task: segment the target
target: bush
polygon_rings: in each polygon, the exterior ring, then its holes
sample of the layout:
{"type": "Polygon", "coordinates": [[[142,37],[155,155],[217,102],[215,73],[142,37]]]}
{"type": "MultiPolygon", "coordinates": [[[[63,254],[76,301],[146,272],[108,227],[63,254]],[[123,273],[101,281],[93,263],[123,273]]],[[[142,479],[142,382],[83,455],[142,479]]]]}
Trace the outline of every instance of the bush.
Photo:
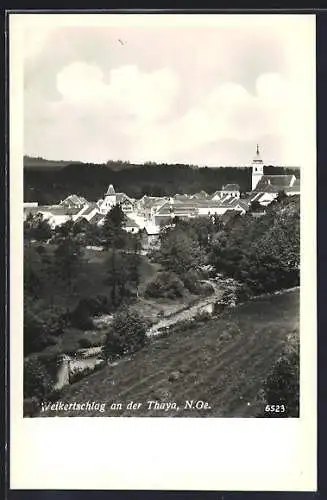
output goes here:
{"type": "Polygon", "coordinates": [[[46,396],[50,391],[54,382],[48,371],[43,363],[35,356],[24,360],[24,398],[34,398],[32,397],[42,398],[46,396]]]}
{"type": "Polygon", "coordinates": [[[91,317],[102,314],[109,314],[112,310],[112,306],[110,301],[107,296],[102,295],[98,295],[95,297],[90,297],[81,299],[76,307],[70,315],[70,322],[73,327],[83,330],[90,330],[94,328],[94,324],[91,317]]]}
{"type": "Polygon", "coordinates": [[[82,330],[90,330],[94,328],[94,324],[90,315],[88,308],[84,307],[82,302],[80,302],[73,312],[70,315],[70,322],[73,327],[82,330]]]}
{"type": "Polygon", "coordinates": [[[103,295],[98,295],[95,297],[90,297],[81,299],[77,307],[81,307],[87,310],[90,316],[95,316],[104,313],[110,313],[112,309],[111,304],[107,296],[103,295]]]}
{"type": "Polygon", "coordinates": [[[85,348],[89,348],[94,347],[94,344],[92,340],[86,337],[83,337],[78,341],[80,348],[84,349],[85,348]]]}
{"type": "Polygon", "coordinates": [[[125,307],[116,314],[105,342],[104,353],[106,358],[116,358],[128,353],[134,352],[143,347],[146,342],[146,333],[148,326],[146,321],[134,310],[133,311],[125,307]]]}
{"type": "Polygon", "coordinates": [[[194,321],[199,322],[205,322],[209,321],[212,317],[212,315],[207,311],[199,311],[194,317],[194,321]]]}
{"type": "Polygon", "coordinates": [[[276,362],[266,380],[263,387],[263,392],[265,404],[270,405],[284,405],[286,410],[284,413],[271,413],[267,412],[260,416],[271,417],[299,417],[299,354],[297,350],[288,353],[286,351],[276,362]]]}
{"type": "Polygon", "coordinates": [[[42,319],[36,314],[30,311],[25,308],[24,315],[24,357],[32,353],[39,352],[48,346],[56,344],[56,340],[47,332],[47,326],[42,319]]]}
{"type": "Polygon", "coordinates": [[[199,283],[200,275],[197,271],[193,269],[189,269],[183,276],[182,278],[185,288],[187,288],[191,293],[196,294],[200,294],[202,290],[201,284],[199,283]]]}
{"type": "Polygon", "coordinates": [[[145,291],[145,296],[153,298],[167,298],[172,299],[180,297],[183,297],[184,291],[184,287],[183,283],[178,276],[174,273],[168,271],[164,271],[159,273],[153,280],[149,282],[145,291]]]}

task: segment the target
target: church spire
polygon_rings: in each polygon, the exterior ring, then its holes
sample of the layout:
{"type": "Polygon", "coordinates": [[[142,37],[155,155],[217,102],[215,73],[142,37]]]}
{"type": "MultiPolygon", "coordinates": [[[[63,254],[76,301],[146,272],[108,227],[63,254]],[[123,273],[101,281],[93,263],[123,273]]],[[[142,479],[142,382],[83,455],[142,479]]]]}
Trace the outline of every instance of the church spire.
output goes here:
{"type": "Polygon", "coordinates": [[[258,163],[261,164],[263,163],[260,155],[259,148],[259,144],[257,144],[256,147],[256,155],[253,161],[253,163],[258,164],[258,163]]]}

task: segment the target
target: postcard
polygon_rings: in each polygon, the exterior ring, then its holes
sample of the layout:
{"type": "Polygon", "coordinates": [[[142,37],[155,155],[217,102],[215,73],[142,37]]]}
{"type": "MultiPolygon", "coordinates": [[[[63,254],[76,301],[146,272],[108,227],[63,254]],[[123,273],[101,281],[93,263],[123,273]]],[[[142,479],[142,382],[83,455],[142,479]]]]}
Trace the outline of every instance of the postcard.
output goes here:
{"type": "Polygon", "coordinates": [[[90,13],[78,14],[9,14],[10,139],[10,276],[11,488],[26,489],[144,489],[316,491],[316,190],[315,16],[311,15],[268,14],[217,14],[90,13]]]}

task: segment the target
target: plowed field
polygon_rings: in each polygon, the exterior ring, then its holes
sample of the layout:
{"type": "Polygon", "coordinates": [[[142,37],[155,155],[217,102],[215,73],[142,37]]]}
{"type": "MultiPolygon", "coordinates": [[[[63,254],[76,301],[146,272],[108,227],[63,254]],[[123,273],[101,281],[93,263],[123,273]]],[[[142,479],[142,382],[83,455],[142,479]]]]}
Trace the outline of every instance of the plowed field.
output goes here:
{"type": "Polygon", "coordinates": [[[41,416],[96,416],[153,417],[157,416],[182,417],[251,417],[256,415],[259,409],[256,398],[269,371],[280,354],[289,334],[299,333],[299,290],[294,290],[278,295],[257,299],[229,310],[223,316],[195,325],[188,330],[173,333],[165,338],[153,339],[150,344],[127,360],[121,362],[115,366],[109,366],[71,386],[62,397],[64,403],[106,403],[105,412],[88,410],[52,411],[43,412],[41,416]],[[136,410],[127,410],[126,405],[131,402],[142,403],[136,410]],[[149,401],[155,401],[164,405],[157,410],[149,401]],[[185,401],[193,401],[192,408],[185,408],[185,401]],[[112,404],[121,403],[121,407],[111,408],[112,404]],[[199,408],[206,403],[207,408],[199,408]],[[196,406],[196,401],[203,401],[196,406]]]}

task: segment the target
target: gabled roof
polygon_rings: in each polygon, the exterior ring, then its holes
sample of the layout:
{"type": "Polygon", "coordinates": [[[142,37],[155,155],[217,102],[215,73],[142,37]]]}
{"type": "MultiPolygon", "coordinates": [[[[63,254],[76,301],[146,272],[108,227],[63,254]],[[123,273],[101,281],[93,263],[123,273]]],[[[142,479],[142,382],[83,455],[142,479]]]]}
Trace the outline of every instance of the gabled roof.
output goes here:
{"type": "Polygon", "coordinates": [[[250,194],[249,198],[246,199],[250,202],[250,203],[256,200],[257,202],[261,198],[263,193],[254,191],[250,194]]]}
{"type": "Polygon", "coordinates": [[[74,222],[75,222],[75,224],[83,222],[83,223],[88,224],[91,222],[89,221],[84,217],[82,216],[84,215],[80,215],[74,222]]]}
{"type": "Polygon", "coordinates": [[[218,196],[220,197],[224,196],[222,192],[223,191],[218,190],[214,192],[211,196],[211,198],[217,197],[218,196]]]}
{"type": "Polygon", "coordinates": [[[174,200],[179,201],[184,201],[189,199],[189,196],[186,194],[177,194],[173,196],[174,200]]]}
{"type": "Polygon", "coordinates": [[[268,186],[272,186],[278,190],[276,191],[280,191],[286,188],[291,187],[292,183],[294,180],[294,175],[263,175],[259,181],[255,189],[255,191],[268,191],[265,188],[268,186]]]}
{"type": "Polygon", "coordinates": [[[190,198],[200,199],[207,198],[209,195],[203,190],[200,191],[200,192],[190,195],[190,198]]]}
{"type": "Polygon", "coordinates": [[[222,191],[240,191],[240,186],[237,184],[227,184],[222,187],[222,191]]]}
{"type": "Polygon", "coordinates": [[[145,209],[151,210],[149,209],[153,208],[161,206],[168,201],[168,197],[149,197],[145,195],[140,201],[139,199],[138,205],[145,209]]]}
{"type": "Polygon", "coordinates": [[[61,205],[69,203],[75,204],[77,205],[87,203],[87,200],[83,197],[72,194],[67,197],[60,203],[61,205]]]}
{"type": "Polygon", "coordinates": [[[89,223],[93,224],[97,224],[106,217],[104,215],[97,212],[89,219],[89,223]]]}
{"type": "Polygon", "coordinates": [[[83,210],[82,216],[89,215],[94,209],[98,209],[98,205],[96,203],[92,202],[93,203],[90,203],[88,207],[87,207],[84,212],[83,210]]]}
{"type": "Polygon", "coordinates": [[[124,203],[122,202],[129,201],[131,204],[132,202],[132,200],[124,193],[116,193],[116,200],[117,204],[120,203],[124,203]]]}
{"type": "Polygon", "coordinates": [[[126,220],[125,227],[134,227],[139,228],[139,226],[134,220],[129,217],[126,217],[126,220]]]}
{"type": "Polygon", "coordinates": [[[106,195],[115,195],[115,191],[113,186],[114,185],[110,184],[107,190],[106,195]]]}

